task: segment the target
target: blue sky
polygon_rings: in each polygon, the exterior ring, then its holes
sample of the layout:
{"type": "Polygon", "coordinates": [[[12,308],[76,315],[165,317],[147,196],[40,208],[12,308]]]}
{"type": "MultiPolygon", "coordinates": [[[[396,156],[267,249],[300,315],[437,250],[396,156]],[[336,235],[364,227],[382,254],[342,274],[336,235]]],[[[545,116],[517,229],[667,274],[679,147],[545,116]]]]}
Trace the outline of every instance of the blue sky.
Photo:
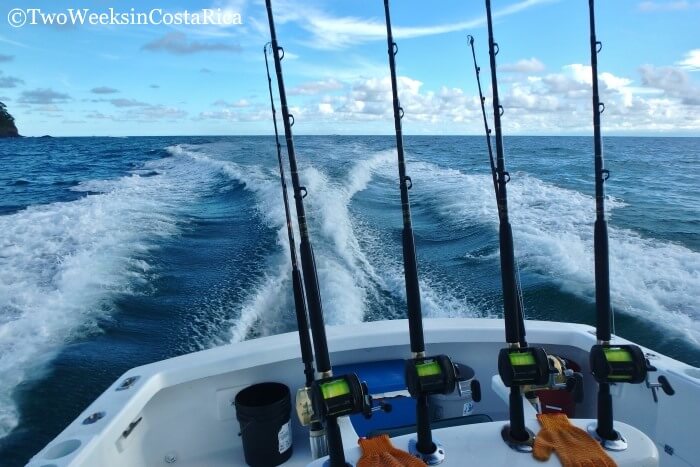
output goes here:
{"type": "MultiPolygon", "coordinates": [[[[152,1],[119,1],[5,0],[0,11],[0,98],[15,116],[22,135],[116,135],[270,134],[271,124],[262,48],[269,39],[265,9],[262,0],[152,1]],[[37,9],[44,13],[66,13],[68,8],[89,9],[89,13],[109,12],[110,6],[116,12],[155,13],[155,20],[166,18],[161,13],[198,12],[207,7],[235,22],[239,12],[241,25],[46,25],[35,10],[36,24],[11,27],[12,9],[37,9]]],[[[390,134],[393,130],[382,0],[273,0],[279,39],[288,54],[282,65],[298,134],[390,134]]],[[[602,98],[606,103],[603,134],[700,136],[700,0],[598,0],[597,5],[598,38],[605,44],[599,62],[602,98]]],[[[498,64],[506,134],[589,134],[591,124],[587,0],[493,0],[496,39],[501,47],[498,64]]],[[[397,57],[401,101],[407,112],[403,127],[408,134],[482,134],[477,91],[466,34],[475,35],[479,64],[487,72],[488,60],[483,1],[457,1],[393,0],[392,21],[400,51],[397,57]]]]}

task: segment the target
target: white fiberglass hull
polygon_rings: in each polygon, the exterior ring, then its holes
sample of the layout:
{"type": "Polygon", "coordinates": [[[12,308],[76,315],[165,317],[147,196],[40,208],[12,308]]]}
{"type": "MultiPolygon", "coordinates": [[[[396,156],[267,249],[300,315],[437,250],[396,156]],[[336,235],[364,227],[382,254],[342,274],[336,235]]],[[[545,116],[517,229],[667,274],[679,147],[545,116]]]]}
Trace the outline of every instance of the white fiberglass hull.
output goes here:
{"type": "MultiPolygon", "coordinates": [[[[110,387],[55,439],[29,462],[30,467],[134,467],[166,465],[214,467],[244,465],[243,451],[233,399],[240,390],[255,383],[273,381],[285,383],[293,392],[304,383],[297,333],[288,333],[248,341],[190,354],[132,369],[110,387]],[[133,381],[126,389],[117,390],[126,381],[133,381]]],[[[700,370],[643,348],[658,371],[650,374],[652,381],[664,374],[674,388],[676,395],[668,396],[660,392],[656,403],[646,385],[617,384],[612,387],[616,428],[628,438],[629,449],[621,453],[610,453],[619,465],[677,467],[700,466],[700,446],[694,433],[695,424],[700,418],[700,370]]],[[[471,365],[482,385],[483,399],[474,405],[474,413],[489,415],[493,422],[438,429],[435,434],[446,446],[446,465],[542,465],[529,454],[517,453],[509,449],[497,435],[508,416],[507,395],[497,375],[497,353],[503,346],[503,320],[464,319],[428,319],[424,321],[426,346],[430,354],[449,354],[455,361],[471,365]]],[[[404,320],[393,320],[327,328],[332,363],[339,365],[407,358],[408,352],[408,323],[404,320]]],[[[584,374],[585,398],[576,408],[576,424],[584,427],[595,418],[596,387],[588,367],[588,351],[595,342],[595,333],[590,326],[567,323],[528,321],[528,341],[579,363],[584,374]]],[[[305,466],[312,462],[307,431],[292,414],[293,457],[284,465],[305,466]]],[[[341,420],[348,461],[358,458],[357,435],[350,420],[341,420]]],[[[526,424],[536,433],[539,429],[534,410],[526,405],[526,424]]],[[[406,444],[411,435],[394,438],[397,447],[406,444]]],[[[545,465],[559,465],[555,456],[545,465]]],[[[628,343],[623,339],[615,338],[614,343],[628,343]]]]}

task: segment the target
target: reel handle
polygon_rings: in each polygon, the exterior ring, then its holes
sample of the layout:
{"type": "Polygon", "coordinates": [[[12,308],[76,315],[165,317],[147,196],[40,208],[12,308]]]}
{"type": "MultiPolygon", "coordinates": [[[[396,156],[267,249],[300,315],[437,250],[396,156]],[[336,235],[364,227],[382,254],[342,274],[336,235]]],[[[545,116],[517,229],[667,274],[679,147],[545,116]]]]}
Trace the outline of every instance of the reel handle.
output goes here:
{"type": "Polygon", "coordinates": [[[580,372],[575,372],[567,378],[566,383],[566,390],[571,393],[572,393],[574,401],[576,404],[583,402],[584,396],[584,383],[583,376],[580,372]]]}

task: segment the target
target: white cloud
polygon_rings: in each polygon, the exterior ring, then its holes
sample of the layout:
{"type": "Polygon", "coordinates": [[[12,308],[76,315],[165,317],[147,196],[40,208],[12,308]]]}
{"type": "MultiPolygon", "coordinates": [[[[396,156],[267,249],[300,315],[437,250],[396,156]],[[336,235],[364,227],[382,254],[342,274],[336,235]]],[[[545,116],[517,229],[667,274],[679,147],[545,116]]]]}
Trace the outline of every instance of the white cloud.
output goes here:
{"type": "Polygon", "coordinates": [[[160,51],[177,55],[187,55],[205,52],[229,52],[238,53],[242,51],[241,47],[238,43],[222,42],[212,42],[188,41],[185,33],[179,32],[171,32],[158,39],[152,41],[142,46],[142,50],[153,51],[160,51]]]}
{"type": "Polygon", "coordinates": [[[503,72],[526,73],[538,73],[544,71],[545,67],[543,63],[536,58],[532,57],[533,58],[519,60],[518,62],[510,64],[505,64],[498,67],[498,70],[503,72]]]}
{"type": "Polygon", "coordinates": [[[294,87],[289,90],[289,95],[310,95],[319,94],[324,92],[338,90],[343,88],[344,84],[337,80],[332,78],[329,79],[307,82],[294,87]]]}
{"type": "MultiPolygon", "coordinates": [[[[352,84],[348,92],[339,96],[324,96],[321,100],[302,109],[306,119],[315,119],[327,122],[328,120],[353,123],[373,121],[384,122],[386,133],[393,127],[393,113],[390,77],[384,76],[358,80],[352,84]]],[[[426,124],[435,125],[443,121],[450,122],[461,122],[470,116],[477,117],[478,100],[465,94],[462,89],[442,87],[435,91],[422,91],[424,85],[421,81],[405,76],[399,76],[397,80],[399,88],[400,102],[405,114],[404,121],[406,125],[426,124]]]]}
{"type": "Polygon", "coordinates": [[[638,4],[638,10],[645,12],[674,11],[681,11],[700,8],[700,2],[693,2],[685,0],[673,0],[671,1],[644,1],[638,4]]]}
{"type": "Polygon", "coordinates": [[[347,54],[344,58],[341,66],[330,66],[327,64],[317,64],[299,61],[295,62],[290,62],[285,70],[291,74],[306,77],[313,81],[318,80],[335,80],[345,83],[353,82],[365,78],[382,75],[388,72],[388,65],[386,61],[380,62],[369,60],[365,57],[352,54],[347,54]]]}
{"type": "MultiPolygon", "coordinates": [[[[602,127],[606,134],[621,134],[653,132],[700,133],[700,92],[686,72],[678,68],[658,68],[647,66],[640,68],[638,75],[622,76],[604,70],[599,73],[600,95],[606,106],[602,127]]],[[[592,131],[591,66],[574,62],[550,73],[513,73],[508,80],[501,80],[501,101],[506,111],[503,122],[505,134],[588,134],[592,131]]],[[[331,78],[301,84],[295,93],[304,97],[290,97],[291,112],[296,116],[296,133],[317,133],[320,128],[332,129],[341,126],[346,132],[380,133],[389,134],[393,132],[393,115],[391,85],[386,69],[376,75],[334,82],[331,78]]],[[[400,103],[405,112],[404,131],[408,134],[429,133],[481,134],[483,126],[475,82],[466,88],[446,87],[430,88],[420,80],[405,75],[398,77],[400,103]]],[[[257,104],[236,108],[223,101],[224,107],[200,114],[198,118],[240,122],[270,122],[269,107],[257,104]]],[[[488,110],[490,115],[490,89],[485,89],[488,110]]]]}
{"type": "Polygon", "coordinates": [[[27,91],[23,91],[18,102],[29,104],[52,104],[64,102],[70,100],[70,96],[64,93],[58,92],[48,88],[41,88],[27,91]]]}
{"type": "Polygon", "coordinates": [[[222,99],[219,99],[212,104],[213,105],[218,107],[222,107],[241,108],[248,107],[251,105],[249,101],[245,99],[240,99],[236,101],[230,103],[222,99]]]}
{"type": "Polygon", "coordinates": [[[649,65],[644,65],[640,69],[643,85],[663,91],[669,97],[680,99],[682,104],[694,106],[700,106],[700,86],[698,86],[691,81],[687,73],[682,70],[671,67],[656,67],[649,65]]]}
{"type": "MultiPolygon", "coordinates": [[[[296,22],[313,36],[308,42],[309,46],[320,49],[337,49],[372,41],[386,40],[386,26],[384,21],[372,18],[361,18],[349,16],[341,17],[336,17],[297,1],[278,2],[276,17],[278,23],[296,22]]],[[[459,22],[438,25],[409,27],[393,25],[393,34],[396,40],[429,36],[462,31],[480,26],[485,23],[485,15],[459,22]]],[[[503,17],[543,3],[548,3],[554,0],[522,0],[494,12],[493,17],[503,17]]]]}
{"type": "Polygon", "coordinates": [[[14,88],[18,86],[16,85],[24,84],[24,80],[16,77],[4,75],[2,71],[0,71],[0,88],[14,88]]]}
{"type": "Polygon", "coordinates": [[[144,102],[133,99],[121,98],[115,98],[107,100],[114,106],[119,108],[130,107],[144,107],[150,105],[144,102]]]}
{"type": "Polygon", "coordinates": [[[187,116],[187,111],[173,107],[161,105],[151,105],[153,106],[144,107],[134,111],[134,116],[136,120],[158,120],[162,119],[171,120],[176,120],[187,116]]]}
{"type": "MultiPolygon", "coordinates": [[[[236,122],[242,122],[263,121],[271,119],[271,114],[269,106],[248,104],[248,105],[236,105],[216,110],[200,112],[196,120],[222,120],[236,122]]],[[[218,106],[221,101],[218,101],[213,104],[218,106]]]]}
{"type": "Polygon", "coordinates": [[[700,49],[693,49],[686,53],[685,58],[677,63],[680,67],[689,71],[700,71],[700,49]]]}
{"type": "Polygon", "coordinates": [[[328,115],[334,113],[334,110],[331,103],[325,102],[323,102],[318,104],[318,109],[319,113],[328,115]]]}
{"type": "Polygon", "coordinates": [[[112,94],[120,92],[117,89],[106,86],[100,86],[98,87],[92,88],[90,92],[96,94],[112,94]]]}
{"type": "Polygon", "coordinates": [[[189,114],[185,111],[175,107],[163,105],[155,105],[124,99],[126,105],[116,105],[114,106],[124,109],[115,114],[105,114],[98,111],[92,111],[85,115],[86,119],[97,120],[111,120],[117,122],[133,122],[150,123],[162,120],[173,121],[182,119],[189,114]]]}

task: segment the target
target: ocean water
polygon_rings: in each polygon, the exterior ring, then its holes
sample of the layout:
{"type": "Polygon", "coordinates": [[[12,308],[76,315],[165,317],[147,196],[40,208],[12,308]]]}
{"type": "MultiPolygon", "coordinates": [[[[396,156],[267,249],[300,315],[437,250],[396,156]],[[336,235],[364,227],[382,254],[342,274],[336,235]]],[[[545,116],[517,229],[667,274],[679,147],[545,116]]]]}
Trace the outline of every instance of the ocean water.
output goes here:
{"type": "MultiPolygon", "coordinates": [[[[295,329],[287,242],[273,137],[139,137],[135,138],[34,138],[0,141],[0,466],[22,466],[125,370],[141,364],[252,337],[295,329]]],[[[608,183],[612,288],[616,333],[690,364],[700,366],[700,151],[697,138],[605,138],[606,163],[612,174],[608,183]]],[[[391,136],[309,136],[296,138],[301,178],[309,193],[306,202],[327,321],[329,325],[403,317],[405,305],[400,241],[401,221],[394,142],[391,136]]],[[[511,137],[505,139],[512,224],[527,318],[594,323],[592,229],[594,213],[591,137],[511,137]]],[[[484,138],[476,137],[405,137],[409,174],[414,182],[411,198],[425,316],[501,316],[501,304],[496,212],[484,138]]]]}

